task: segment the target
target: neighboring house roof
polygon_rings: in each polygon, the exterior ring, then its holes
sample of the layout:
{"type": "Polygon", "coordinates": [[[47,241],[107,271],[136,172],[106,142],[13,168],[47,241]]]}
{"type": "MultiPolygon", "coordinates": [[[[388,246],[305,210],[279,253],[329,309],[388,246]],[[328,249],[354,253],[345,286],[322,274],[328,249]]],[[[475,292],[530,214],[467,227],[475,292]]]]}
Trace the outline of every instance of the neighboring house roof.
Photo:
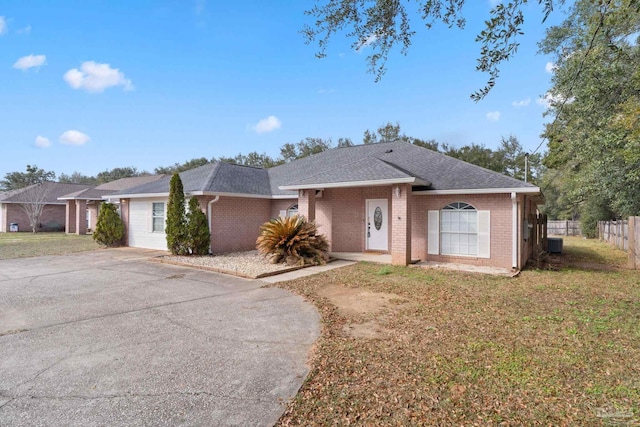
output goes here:
{"type": "MultiPolygon", "coordinates": [[[[298,189],[365,186],[407,183],[412,184],[421,192],[430,193],[465,191],[474,192],[511,192],[540,193],[538,187],[487,169],[402,141],[388,142],[332,149],[278,166],[266,169],[216,162],[180,173],[185,192],[192,195],[207,194],[231,194],[258,197],[296,197],[298,189]]],[[[166,195],[169,191],[170,176],[166,176],[160,180],[120,191],[116,195],[122,197],[138,197],[166,195]]]]}
{"type": "Polygon", "coordinates": [[[119,191],[138,186],[147,183],[156,181],[163,178],[165,175],[151,175],[145,176],[123,178],[96,186],[84,186],[89,188],[63,195],[59,200],[101,200],[105,197],[115,193],[119,191]]]}
{"type": "Polygon", "coordinates": [[[83,191],[92,186],[81,184],[76,184],[60,183],[47,181],[41,184],[32,185],[27,187],[2,193],[0,193],[0,203],[29,203],[33,201],[34,192],[36,188],[42,188],[42,191],[38,191],[38,201],[47,204],[60,204],[65,205],[64,201],[59,200],[60,197],[70,193],[83,191]]]}

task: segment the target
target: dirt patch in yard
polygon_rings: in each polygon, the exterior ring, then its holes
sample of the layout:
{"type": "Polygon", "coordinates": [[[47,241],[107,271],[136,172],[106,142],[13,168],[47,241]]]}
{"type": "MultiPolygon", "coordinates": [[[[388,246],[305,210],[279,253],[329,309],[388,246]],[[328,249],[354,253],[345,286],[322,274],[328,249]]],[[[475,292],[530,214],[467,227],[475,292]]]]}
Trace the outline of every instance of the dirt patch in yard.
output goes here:
{"type": "Polygon", "coordinates": [[[352,288],[336,285],[327,285],[318,289],[318,295],[327,299],[336,307],[339,314],[351,320],[343,326],[343,333],[352,338],[369,340],[374,339],[381,339],[387,337],[390,331],[380,323],[388,317],[389,312],[407,305],[409,301],[395,294],[369,291],[359,288],[352,288]]]}
{"type": "Polygon", "coordinates": [[[339,313],[346,316],[357,315],[375,314],[394,307],[408,303],[408,300],[402,298],[398,295],[389,293],[373,292],[360,288],[352,288],[336,285],[327,285],[322,287],[318,291],[319,295],[326,298],[337,307],[339,313]]]}

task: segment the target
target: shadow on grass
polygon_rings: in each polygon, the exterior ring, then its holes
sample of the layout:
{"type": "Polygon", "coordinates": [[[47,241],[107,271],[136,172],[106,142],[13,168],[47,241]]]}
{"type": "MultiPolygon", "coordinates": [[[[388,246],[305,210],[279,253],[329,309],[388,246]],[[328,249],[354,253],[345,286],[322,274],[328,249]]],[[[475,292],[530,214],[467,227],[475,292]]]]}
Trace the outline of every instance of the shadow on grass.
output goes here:
{"type": "Polygon", "coordinates": [[[596,271],[615,271],[626,266],[626,253],[596,239],[585,239],[574,237],[564,237],[563,254],[549,254],[549,261],[550,265],[556,268],[585,270],[596,271]]]}

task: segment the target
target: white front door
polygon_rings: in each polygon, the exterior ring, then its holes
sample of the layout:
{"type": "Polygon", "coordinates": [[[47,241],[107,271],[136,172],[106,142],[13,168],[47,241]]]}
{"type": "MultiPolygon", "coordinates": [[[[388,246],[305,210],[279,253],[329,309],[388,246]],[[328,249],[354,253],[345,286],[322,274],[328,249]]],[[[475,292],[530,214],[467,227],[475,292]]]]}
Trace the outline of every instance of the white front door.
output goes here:
{"type": "Polygon", "coordinates": [[[367,219],[366,224],[366,249],[371,250],[388,251],[388,199],[368,199],[366,202],[367,219]]]}

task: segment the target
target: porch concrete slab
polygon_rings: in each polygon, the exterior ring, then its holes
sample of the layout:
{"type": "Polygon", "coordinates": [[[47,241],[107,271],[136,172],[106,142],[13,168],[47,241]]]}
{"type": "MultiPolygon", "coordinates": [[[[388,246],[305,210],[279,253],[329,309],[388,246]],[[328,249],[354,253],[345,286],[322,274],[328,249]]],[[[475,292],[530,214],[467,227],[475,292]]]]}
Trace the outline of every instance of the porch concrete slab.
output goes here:
{"type": "Polygon", "coordinates": [[[412,265],[413,267],[429,269],[441,268],[451,270],[478,273],[494,275],[512,277],[517,273],[510,269],[496,267],[482,266],[477,266],[455,263],[448,263],[429,261],[422,261],[412,265]]]}
{"type": "Polygon", "coordinates": [[[381,253],[373,253],[367,252],[363,253],[359,252],[334,252],[330,253],[331,258],[332,257],[340,260],[344,260],[360,262],[361,261],[378,263],[385,264],[392,264],[392,258],[391,254],[381,253]]]}
{"type": "Polygon", "coordinates": [[[309,267],[285,273],[258,279],[264,282],[273,284],[276,283],[288,281],[310,276],[331,270],[344,267],[355,264],[357,262],[348,261],[339,259],[325,265],[309,267]]]}

